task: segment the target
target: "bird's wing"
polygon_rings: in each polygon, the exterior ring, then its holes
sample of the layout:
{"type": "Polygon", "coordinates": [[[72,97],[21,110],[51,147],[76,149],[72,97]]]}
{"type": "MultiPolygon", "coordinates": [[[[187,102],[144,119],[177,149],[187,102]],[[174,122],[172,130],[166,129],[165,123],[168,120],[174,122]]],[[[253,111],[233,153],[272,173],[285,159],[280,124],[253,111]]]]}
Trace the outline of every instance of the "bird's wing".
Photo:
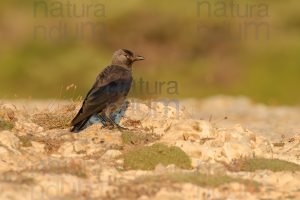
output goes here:
{"type": "Polygon", "coordinates": [[[112,68],[106,75],[102,75],[106,72],[105,70],[98,76],[96,81],[86,97],[80,110],[77,115],[73,120],[71,124],[74,126],[75,125],[87,119],[92,115],[101,112],[106,106],[115,102],[119,99],[120,95],[127,95],[130,89],[132,79],[131,74],[118,71],[124,69],[112,68]]]}

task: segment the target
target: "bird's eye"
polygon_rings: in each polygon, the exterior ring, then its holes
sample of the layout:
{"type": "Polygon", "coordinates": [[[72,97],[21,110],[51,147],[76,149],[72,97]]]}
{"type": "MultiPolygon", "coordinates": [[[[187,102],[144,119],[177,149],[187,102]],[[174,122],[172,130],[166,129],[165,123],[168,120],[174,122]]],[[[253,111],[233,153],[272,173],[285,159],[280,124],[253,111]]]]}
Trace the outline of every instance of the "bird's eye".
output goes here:
{"type": "Polygon", "coordinates": [[[125,57],[129,59],[130,58],[129,55],[125,55],[127,56],[125,57]]]}

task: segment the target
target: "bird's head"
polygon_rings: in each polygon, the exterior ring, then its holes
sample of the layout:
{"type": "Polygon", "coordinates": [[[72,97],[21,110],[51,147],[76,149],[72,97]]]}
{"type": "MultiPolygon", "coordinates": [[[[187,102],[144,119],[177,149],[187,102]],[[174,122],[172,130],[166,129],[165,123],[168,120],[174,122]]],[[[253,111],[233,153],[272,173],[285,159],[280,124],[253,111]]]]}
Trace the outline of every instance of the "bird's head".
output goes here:
{"type": "Polygon", "coordinates": [[[115,52],[114,53],[112,59],[112,65],[117,65],[122,66],[127,68],[131,68],[133,63],[136,61],[144,60],[144,57],[136,54],[129,50],[125,49],[120,49],[115,52]]]}

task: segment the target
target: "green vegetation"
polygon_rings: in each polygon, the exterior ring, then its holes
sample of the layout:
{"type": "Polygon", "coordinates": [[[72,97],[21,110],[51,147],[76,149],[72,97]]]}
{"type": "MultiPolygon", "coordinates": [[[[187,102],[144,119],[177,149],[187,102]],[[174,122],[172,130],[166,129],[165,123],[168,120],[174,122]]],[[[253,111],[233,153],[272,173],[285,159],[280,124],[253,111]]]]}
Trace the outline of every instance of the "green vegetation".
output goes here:
{"type": "MultiPolygon", "coordinates": [[[[113,1],[103,1],[105,8],[105,17],[90,17],[62,18],[50,16],[43,17],[45,12],[42,7],[38,7],[38,17],[33,17],[33,3],[29,1],[14,0],[0,2],[0,10],[4,10],[7,14],[0,16],[0,25],[3,37],[0,38],[0,98],[76,98],[80,96],[84,96],[93,83],[96,76],[103,68],[109,64],[112,52],[120,48],[128,48],[136,51],[146,57],[145,62],[137,64],[134,69],[134,76],[137,81],[141,77],[150,83],[151,94],[131,93],[135,97],[164,97],[179,98],[194,97],[198,98],[217,94],[240,95],[250,96],[253,100],[273,104],[300,104],[300,95],[298,91],[300,68],[299,52],[300,48],[300,15],[298,11],[300,4],[299,0],[279,1],[270,1],[262,2],[268,6],[268,16],[258,17],[257,12],[259,1],[238,1],[241,15],[246,15],[245,6],[254,7],[253,11],[247,11],[253,17],[208,16],[206,7],[202,8],[202,15],[197,17],[197,2],[178,0],[173,2],[137,0],[127,0],[126,5],[113,1]],[[96,39],[76,37],[76,29],[81,29],[78,25],[87,21],[104,24],[105,34],[100,34],[96,39]],[[155,81],[177,81],[179,87],[178,91],[179,95],[168,95],[165,89],[155,94],[155,81]],[[54,38],[34,39],[34,27],[40,25],[48,30],[53,29],[54,38]],[[65,22],[68,29],[66,39],[55,39],[56,33],[63,30],[56,31],[57,21],[65,22]],[[259,38],[255,38],[255,29],[247,30],[244,25],[250,22],[262,22],[262,29],[258,30],[259,38]],[[268,26],[270,38],[267,38],[264,25],[268,26]],[[78,87],[66,89],[73,83],[78,87]],[[196,29],[200,27],[204,27],[204,32],[196,29]],[[250,38],[240,38],[246,35],[250,38]]],[[[82,1],[72,1],[78,9],[82,9],[82,1]]],[[[211,2],[212,14],[217,9],[211,2]]],[[[90,36],[89,27],[85,34],[90,36]]],[[[227,3],[226,8],[230,7],[227,3]]]]}
{"type": "Polygon", "coordinates": [[[132,132],[123,132],[121,136],[122,140],[124,144],[136,144],[143,143],[145,138],[143,136],[145,135],[141,134],[137,134],[132,132]]]}
{"type": "Polygon", "coordinates": [[[275,172],[280,171],[300,171],[300,165],[286,161],[277,159],[253,158],[255,159],[243,159],[235,161],[234,165],[229,166],[229,169],[233,171],[248,171],[252,172],[258,170],[270,170],[275,172]]]}
{"type": "Polygon", "coordinates": [[[225,175],[209,175],[198,173],[173,173],[175,174],[170,174],[169,177],[172,180],[178,182],[186,182],[194,184],[199,186],[216,187],[217,187],[224,184],[236,181],[237,183],[236,179],[230,177],[225,175]]]}
{"type": "Polygon", "coordinates": [[[32,145],[30,138],[31,137],[25,136],[20,136],[18,137],[20,141],[22,146],[25,147],[31,147],[32,145]]]}
{"type": "Polygon", "coordinates": [[[244,184],[247,186],[250,186],[254,188],[258,189],[258,183],[253,181],[243,179],[235,178],[225,175],[212,175],[202,174],[197,172],[195,173],[173,173],[168,175],[169,179],[176,182],[186,182],[190,183],[203,187],[217,187],[221,185],[233,182],[244,184]]]}
{"type": "Polygon", "coordinates": [[[124,155],[124,168],[129,169],[130,169],[153,170],[156,166],[157,165],[161,163],[162,164],[166,166],[167,165],[174,164],[178,167],[185,169],[187,169],[191,168],[191,161],[190,159],[185,152],[183,152],[180,148],[172,146],[173,147],[169,147],[163,144],[153,144],[155,145],[141,147],[134,149],[131,150],[124,155]]]}
{"type": "Polygon", "coordinates": [[[15,125],[11,122],[10,122],[3,120],[0,118],[0,131],[5,130],[11,130],[14,126],[15,125]]]}
{"type": "Polygon", "coordinates": [[[211,187],[213,188],[218,187],[222,185],[234,182],[238,183],[243,184],[247,187],[247,190],[252,191],[257,191],[259,190],[259,186],[260,184],[254,181],[245,179],[237,178],[229,177],[231,176],[217,174],[213,175],[205,174],[197,172],[175,172],[173,173],[169,173],[159,176],[142,176],[135,180],[135,182],[140,184],[144,183],[148,184],[152,182],[158,182],[162,184],[169,185],[171,185],[170,182],[181,183],[189,183],[202,187],[211,187]]]}

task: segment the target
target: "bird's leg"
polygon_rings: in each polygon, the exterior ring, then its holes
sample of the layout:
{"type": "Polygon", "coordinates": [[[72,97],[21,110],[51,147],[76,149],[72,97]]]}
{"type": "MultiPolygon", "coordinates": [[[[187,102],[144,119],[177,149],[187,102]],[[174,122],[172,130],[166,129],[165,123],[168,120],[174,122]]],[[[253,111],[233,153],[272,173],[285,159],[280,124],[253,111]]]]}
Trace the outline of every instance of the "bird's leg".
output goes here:
{"type": "Polygon", "coordinates": [[[107,118],[113,126],[117,128],[121,131],[126,130],[128,130],[128,128],[123,127],[118,124],[112,119],[110,118],[112,117],[107,117],[107,118]]]}
{"type": "Polygon", "coordinates": [[[100,118],[104,128],[106,127],[110,129],[114,128],[114,126],[109,118],[104,114],[100,114],[99,117],[100,118]]]}
{"type": "Polygon", "coordinates": [[[129,130],[130,129],[120,126],[120,125],[115,123],[116,127],[121,131],[129,130]]]}

